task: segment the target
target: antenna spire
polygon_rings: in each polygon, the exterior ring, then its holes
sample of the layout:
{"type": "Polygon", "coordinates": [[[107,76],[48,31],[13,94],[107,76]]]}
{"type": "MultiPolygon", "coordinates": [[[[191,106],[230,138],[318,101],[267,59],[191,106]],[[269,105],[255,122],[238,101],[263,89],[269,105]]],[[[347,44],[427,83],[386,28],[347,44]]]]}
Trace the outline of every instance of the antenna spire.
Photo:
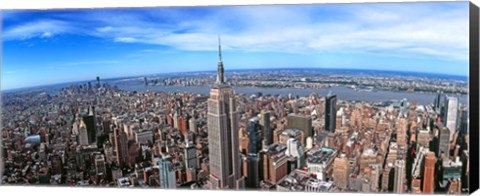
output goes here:
{"type": "Polygon", "coordinates": [[[219,53],[219,59],[217,71],[217,81],[216,83],[220,84],[224,84],[224,69],[222,60],[221,51],[221,44],[220,35],[218,35],[219,53]]]}
{"type": "Polygon", "coordinates": [[[219,47],[218,45],[219,49],[219,61],[221,62],[222,61],[221,46],[221,40],[220,35],[218,35],[218,39],[219,47]]]}

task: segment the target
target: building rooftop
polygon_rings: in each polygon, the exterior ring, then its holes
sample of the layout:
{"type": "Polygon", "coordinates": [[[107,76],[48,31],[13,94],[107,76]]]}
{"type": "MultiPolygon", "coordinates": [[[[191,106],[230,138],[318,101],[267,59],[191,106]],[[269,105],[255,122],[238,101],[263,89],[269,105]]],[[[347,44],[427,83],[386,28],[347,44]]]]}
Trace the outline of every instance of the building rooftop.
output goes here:
{"type": "Polygon", "coordinates": [[[321,192],[325,191],[330,191],[334,183],[330,182],[322,181],[317,179],[310,173],[302,170],[296,169],[280,181],[277,185],[279,190],[290,191],[304,191],[310,189],[314,189],[321,192]]]}
{"type": "Polygon", "coordinates": [[[335,158],[335,150],[331,148],[325,147],[323,147],[316,151],[311,151],[308,155],[308,159],[306,160],[310,163],[317,163],[319,164],[329,162],[335,158]]]}

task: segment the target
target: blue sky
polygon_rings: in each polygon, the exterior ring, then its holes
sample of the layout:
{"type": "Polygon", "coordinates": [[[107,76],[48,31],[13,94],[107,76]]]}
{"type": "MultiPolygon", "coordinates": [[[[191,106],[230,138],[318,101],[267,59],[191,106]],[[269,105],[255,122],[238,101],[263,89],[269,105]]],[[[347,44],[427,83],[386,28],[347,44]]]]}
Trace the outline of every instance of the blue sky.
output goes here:
{"type": "Polygon", "coordinates": [[[253,6],[189,7],[115,9],[87,9],[23,11],[2,11],[2,90],[74,81],[93,80],[97,76],[104,78],[173,72],[216,70],[218,58],[217,49],[217,34],[222,35],[223,60],[227,71],[231,69],[299,67],[377,69],[468,75],[468,2],[442,3],[424,3],[344,4],[297,5],[293,6],[253,6]]]}

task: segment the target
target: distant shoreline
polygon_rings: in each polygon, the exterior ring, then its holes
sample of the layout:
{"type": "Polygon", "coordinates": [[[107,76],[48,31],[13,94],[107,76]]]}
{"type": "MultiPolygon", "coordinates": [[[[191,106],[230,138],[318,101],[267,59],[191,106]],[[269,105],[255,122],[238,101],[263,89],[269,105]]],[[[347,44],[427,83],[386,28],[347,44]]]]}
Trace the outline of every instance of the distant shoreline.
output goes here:
{"type": "MultiPolygon", "coordinates": [[[[241,69],[225,70],[227,76],[231,73],[238,72],[263,71],[267,72],[268,71],[324,71],[331,72],[339,74],[344,73],[362,73],[374,75],[391,75],[402,76],[409,77],[407,76],[421,77],[434,78],[445,79],[460,80],[468,82],[468,76],[455,75],[439,73],[411,72],[407,71],[387,70],[354,69],[350,68],[346,69],[338,68],[261,68],[257,69],[241,69]]],[[[206,71],[199,71],[177,72],[166,73],[146,74],[131,76],[125,76],[106,78],[101,78],[101,81],[109,81],[125,79],[129,79],[141,77],[176,76],[182,75],[183,76],[188,76],[200,74],[215,74],[216,70],[209,71],[205,70],[206,71]]],[[[41,85],[37,86],[15,88],[11,89],[2,89],[0,92],[5,93],[17,92],[27,90],[32,90],[38,88],[48,88],[53,86],[66,85],[70,85],[79,83],[96,82],[96,79],[90,80],[83,80],[41,85]]]]}

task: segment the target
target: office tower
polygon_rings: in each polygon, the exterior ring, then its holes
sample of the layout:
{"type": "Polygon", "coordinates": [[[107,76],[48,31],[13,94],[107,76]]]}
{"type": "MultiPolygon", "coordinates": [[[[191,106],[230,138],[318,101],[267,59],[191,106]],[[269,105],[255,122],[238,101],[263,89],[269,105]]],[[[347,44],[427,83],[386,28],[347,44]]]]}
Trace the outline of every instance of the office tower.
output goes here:
{"type": "Polygon", "coordinates": [[[135,142],[139,144],[144,144],[153,143],[153,132],[149,130],[136,130],[138,131],[134,131],[135,142]]]}
{"type": "Polygon", "coordinates": [[[399,116],[402,117],[406,117],[406,111],[408,104],[408,102],[406,98],[405,98],[401,100],[399,105],[400,107],[400,112],[399,116]]]}
{"type": "Polygon", "coordinates": [[[404,192],[405,174],[406,174],[405,167],[405,161],[403,160],[397,160],[395,164],[395,173],[394,178],[395,176],[394,183],[394,193],[399,193],[399,194],[404,192]]]}
{"type": "Polygon", "coordinates": [[[159,172],[159,180],[160,188],[167,189],[175,189],[176,187],[176,178],[175,171],[172,164],[168,159],[169,158],[166,157],[162,158],[157,158],[153,161],[156,166],[158,166],[159,172]]]}
{"type": "Polygon", "coordinates": [[[106,174],[106,166],[105,159],[104,155],[100,154],[96,154],[94,157],[94,161],[96,174],[98,176],[100,175],[105,176],[106,174]]]}
{"type": "Polygon", "coordinates": [[[177,112],[175,112],[173,118],[173,127],[177,129],[180,127],[177,125],[179,125],[178,120],[179,117],[177,112]]]}
{"type": "Polygon", "coordinates": [[[189,130],[195,133],[197,133],[197,128],[196,119],[193,117],[189,119],[189,130]]]}
{"type": "Polygon", "coordinates": [[[148,85],[148,81],[146,77],[144,77],[144,85],[147,86],[148,85]]]}
{"type": "Polygon", "coordinates": [[[334,162],[333,175],[334,181],[338,188],[344,190],[348,188],[348,177],[350,173],[349,168],[348,160],[345,154],[341,154],[340,157],[336,158],[335,158],[334,162]]]}
{"type": "Polygon", "coordinates": [[[273,144],[266,149],[262,150],[263,154],[263,177],[265,181],[271,183],[271,184],[275,184],[289,173],[286,172],[288,171],[287,156],[285,155],[286,147],[285,145],[277,144],[273,144]]]}
{"type": "Polygon", "coordinates": [[[468,109],[463,107],[460,113],[460,118],[459,132],[460,132],[459,136],[462,137],[468,134],[469,122],[469,116],[468,109]]]}
{"type": "Polygon", "coordinates": [[[84,122],[82,121],[80,124],[78,134],[78,144],[82,146],[89,145],[88,138],[88,134],[86,126],[84,122]]]}
{"type": "Polygon", "coordinates": [[[444,91],[437,91],[437,94],[434,101],[434,110],[439,114],[440,114],[443,108],[443,107],[445,96],[443,92],[444,91]]]}
{"type": "Polygon", "coordinates": [[[128,146],[128,139],[126,133],[122,131],[119,131],[118,128],[114,128],[114,146],[116,154],[116,161],[119,166],[123,166],[126,162],[127,158],[128,146]]]}
{"type": "Polygon", "coordinates": [[[302,131],[303,133],[303,140],[301,140],[302,144],[305,144],[306,140],[305,142],[306,138],[313,136],[312,135],[313,130],[312,127],[312,120],[311,118],[307,116],[303,116],[294,114],[289,114],[287,117],[287,129],[297,129],[302,131]]]}
{"type": "Polygon", "coordinates": [[[435,126],[435,127],[438,131],[438,139],[437,156],[443,159],[441,160],[444,162],[445,162],[449,159],[450,149],[450,136],[451,130],[450,130],[442,124],[441,123],[437,123],[435,126]],[[443,158],[442,156],[443,153],[443,158]]]}
{"type": "Polygon", "coordinates": [[[329,176],[331,176],[333,165],[337,152],[335,149],[330,148],[326,147],[322,147],[321,149],[313,151],[308,152],[308,157],[306,161],[306,166],[308,169],[308,171],[316,175],[316,178],[319,180],[326,181],[329,176]]]}
{"type": "Polygon", "coordinates": [[[255,118],[251,118],[248,123],[248,138],[249,142],[248,147],[248,153],[251,154],[256,154],[261,148],[261,141],[260,143],[261,136],[259,131],[260,125],[258,124],[259,120],[258,117],[253,117],[255,118]]]}
{"type": "Polygon", "coordinates": [[[427,130],[419,130],[417,133],[417,142],[416,144],[420,146],[422,146],[428,148],[429,146],[430,140],[431,142],[430,136],[430,132],[427,130]]]}
{"type": "Polygon", "coordinates": [[[436,161],[435,154],[431,152],[430,152],[425,155],[424,167],[423,184],[423,188],[422,192],[426,194],[430,194],[434,193],[435,183],[435,167],[436,161]]]}
{"type": "Polygon", "coordinates": [[[379,184],[381,171],[381,165],[379,164],[370,164],[369,169],[370,167],[371,172],[370,175],[370,179],[371,185],[370,190],[373,192],[377,192],[379,188],[379,184]]]}
{"type": "Polygon", "coordinates": [[[260,164],[259,158],[257,154],[249,154],[247,157],[246,163],[247,167],[246,184],[246,187],[249,188],[258,188],[260,180],[260,176],[259,175],[260,171],[260,167],[259,162],[260,164]]]}
{"type": "Polygon", "coordinates": [[[331,94],[327,95],[325,105],[325,130],[329,131],[330,132],[335,132],[336,126],[336,112],[337,114],[336,105],[337,99],[336,95],[329,95],[331,94]]]}
{"type": "Polygon", "coordinates": [[[190,142],[187,138],[186,143],[184,155],[185,157],[185,165],[187,169],[190,168],[198,168],[198,165],[196,153],[196,149],[194,145],[190,143],[190,142]]]}
{"type": "Polygon", "coordinates": [[[272,130],[270,126],[270,112],[266,111],[262,111],[261,114],[261,119],[260,124],[262,127],[263,136],[264,141],[267,146],[273,143],[273,134],[272,130]]]}
{"type": "Polygon", "coordinates": [[[209,180],[210,185],[212,189],[234,188],[238,189],[244,187],[244,183],[240,171],[241,166],[240,161],[238,130],[238,113],[236,110],[235,96],[232,88],[224,82],[224,69],[221,57],[221,46],[219,42],[219,57],[217,79],[210,92],[210,96],[208,100],[208,107],[207,122],[208,130],[209,152],[209,169],[210,173],[209,180]]]}
{"type": "Polygon", "coordinates": [[[458,98],[456,97],[447,97],[446,106],[445,105],[444,121],[445,125],[450,131],[448,143],[449,142],[453,139],[453,136],[457,129],[458,112],[459,106],[458,98]]]}
{"type": "Polygon", "coordinates": [[[292,138],[290,138],[287,142],[287,149],[285,153],[287,156],[296,158],[296,165],[295,169],[298,168],[303,167],[305,163],[305,149],[304,147],[299,140],[292,138]]]}
{"type": "Polygon", "coordinates": [[[62,161],[62,157],[60,155],[56,154],[55,154],[51,156],[51,169],[52,174],[62,174],[63,165],[62,161]]]}
{"type": "Polygon", "coordinates": [[[96,133],[97,135],[96,128],[94,107],[90,107],[92,108],[89,108],[89,114],[85,116],[83,116],[82,120],[86,127],[88,138],[88,143],[91,144],[96,142],[96,133]]]}
{"type": "Polygon", "coordinates": [[[443,180],[447,181],[451,179],[461,179],[462,177],[462,162],[460,161],[460,157],[456,157],[454,161],[450,160],[446,161],[448,162],[443,162],[443,180]]]}
{"type": "Polygon", "coordinates": [[[397,132],[397,144],[402,147],[405,148],[407,148],[407,124],[408,126],[407,119],[405,118],[400,118],[396,128],[397,132]]]}

